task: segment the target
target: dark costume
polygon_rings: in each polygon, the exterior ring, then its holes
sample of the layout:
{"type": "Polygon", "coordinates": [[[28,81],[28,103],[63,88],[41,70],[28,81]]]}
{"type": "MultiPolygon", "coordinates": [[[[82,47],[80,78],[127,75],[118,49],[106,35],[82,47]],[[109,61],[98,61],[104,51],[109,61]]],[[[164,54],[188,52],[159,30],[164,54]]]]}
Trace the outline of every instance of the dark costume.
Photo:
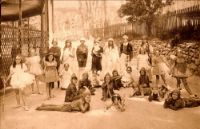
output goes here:
{"type": "Polygon", "coordinates": [[[80,80],[79,83],[79,92],[81,92],[86,89],[83,87],[85,86],[89,89],[91,94],[94,95],[95,90],[92,86],[91,82],[88,78],[87,80],[80,80]]]}
{"type": "Polygon", "coordinates": [[[81,94],[79,94],[77,89],[75,85],[72,83],[71,82],[66,90],[65,98],[65,102],[72,102],[73,101],[81,98],[81,94]]]}
{"type": "Polygon", "coordinates": [[[101,65],[102,55],[101,55],[103,52],[103,48],[100,46],[95,46],[94,48],[93,46],[92,53],[92,71],[101,71],[102,69],[102,63],[101,65]]]}
{"type": "Polygon", "coordinates": [[[86,45],[84,44],[82,44],[78,46],[77,49],[76,54],[78,62],[79,67],[86,67],[87,60],[88,54],[88,49],[86,45]]]}
{"type": "Polygon", "coordinates": [[[103,101],[107,100],[107,99],[112,97],[114,93],[113,89],[113,85],[112,80],[108,85],[105,81],[102,85],[102,100],[105,100],[103,101]]]}
{"type": "Polygon", "coordinates": [[[122,53],[123,54],[130,56],[128,57],[130,57],[130,61],[133,57],[133,48],[131,44],[129,43],[126,45],[125,45],[122,43],[120,47],[120,57],[122,53]]]}
{"type": "Polygon", "coordinates": [[[173,110],[176,110],[181,109],[185,107],[195,107],[200,106],[200,98],[181,98],[180,93],[180,91],[175,91],[177,90],[173,91],[172,91],[165,100],[164,104],[164,108],[169,108],[173,110]],[[175,92],[178,94],[178,98],[175,100],[172,98],[172,94],[175,92]]]}
{"type": "Polygon", "coordinates": [[[60,105],[44,104],[37,108],[36,109],[36,110],[40,110],[53,111],[69,112],[76,111],[80,111],[84,113],[85,112],[90,110],[90,104],[86,102],[85,103],[82,99],[78,99],[80,100],[77,100],[67,104],[60,105]],[[84,109],[82,108],[83,106],[84,108],[84,109]]]}
{"type": "Polygon", "coordinates": [[[138,86],[137,88],[133,88],[137,90],[133,93],[133,97],[134,96],[142,95],[143,92],[143,95],[147,96],[151,95],[152,92],[150,87],[150,83],[148,75],[146,75],[146,71],[145,68],[143,68],[140,70],[140,74],[138,86]],[[141,71],[144,71],[144,75],[141,75],[141,71]]]}
{"type": "Polygon", "coordinates": [[[113,87],[115,90],[119,90],[122,86],[123,88],[123,85],[121,81],[121,79],[122,77],[118,75],[119,76],[113,76],[112,79],[113,83],[113,87]]]}

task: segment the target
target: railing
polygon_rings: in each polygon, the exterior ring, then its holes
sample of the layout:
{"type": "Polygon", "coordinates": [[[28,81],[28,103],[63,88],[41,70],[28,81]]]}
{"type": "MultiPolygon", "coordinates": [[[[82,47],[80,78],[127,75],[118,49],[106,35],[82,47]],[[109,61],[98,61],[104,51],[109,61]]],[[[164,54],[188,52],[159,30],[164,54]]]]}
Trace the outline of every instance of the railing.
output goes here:
{"type": "MultiPolygon", "coordinates": [[[[1,33],[0,52],[0,75],[8,75],[10,66],[12,64],[12,60],[11,51],[14,44],[19,43],[19,30],[18,28],[7,25],[1,25],[1,33]]],[[[21,43],[23,43],[19,45],[21,45],[21,51],[23,56],[28,56],[30,43],[31,44],[32,44],[34,48],[38,48],[38,51],[41,55],[43,51],[43,50],[48,47],[48,36],[46,32],[45,31],[42,35],[41,32],[42,31],[36,30],[26,29],[22,29],[22,34],[21,43]]]]}

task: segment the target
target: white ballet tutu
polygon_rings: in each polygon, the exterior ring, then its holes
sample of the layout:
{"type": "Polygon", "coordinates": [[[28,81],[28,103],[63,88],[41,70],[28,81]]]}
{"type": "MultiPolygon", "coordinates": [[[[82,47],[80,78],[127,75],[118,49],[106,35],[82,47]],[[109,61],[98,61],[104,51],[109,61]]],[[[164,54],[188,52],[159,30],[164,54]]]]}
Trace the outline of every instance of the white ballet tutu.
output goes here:
{"type": "Polygon", "coordinates": [[[18,73],[14,73],[11,78],[10,85],[13,87],[11,88],[17,89],[27,87],[25,86],[30,85],[34,82],[35,78],[34,75],[30,74],[26,72],[16,72],[18,73]]]}
{"type": "Polygon", "coordinates": [[[138,70],[140,70],[143,66],[146,70],[150,69],[150,64],[149,66],[148,58],[149,58],[147,54],[141,55],[143,54],[139,54],[137,58],[138,62],[138,70]]]}
{"type": "Polygon", "coordinates": [[[35,75],[42,75],[43,73],[42,68],[40,64],[40,57],[38,56],[35,56],[27,58],[27,63],[30,65],[29,72],[35,75]]]}

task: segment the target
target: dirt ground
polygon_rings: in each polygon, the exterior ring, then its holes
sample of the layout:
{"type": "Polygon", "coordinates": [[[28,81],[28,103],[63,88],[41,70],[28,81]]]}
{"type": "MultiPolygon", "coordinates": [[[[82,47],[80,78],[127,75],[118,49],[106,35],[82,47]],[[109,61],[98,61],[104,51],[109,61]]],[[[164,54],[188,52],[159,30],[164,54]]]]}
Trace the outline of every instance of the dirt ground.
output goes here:
{"type": "MultiPolygon", "coordinates": [[[[45,100],[45,89],[44,84],[40,86],[44,95],[30,95],[30,88],[27,89],[28,102],[30,106],[30,111],[25,111],[21,108],[14,108],[16,104],[15,96],[13,92],[6,95],[5,102],[5,112],[1,114],[1,129],[200,129],[200,107],[183,109],[179,111],[175,111],[168,109],[164,109],[162,105],[164,102],[148,102],[146,98],[129,98],[130,93],[131,95],[132,89],[130,88],[122,89],[118,92],[123,96],[125,96],[126,112],[118,112],[110,110],[106,111],[105,106],[110,102],[101,102],[101,89],[97,89],[95,96],[92,96],[91,111],[84,114],[78,112],[74,113],[46,111],[36,111],[35,108],[43,103],[63,104],[65,92],[62,90],[54,88],[54,93],[56,97],[51,100],[45,100]]],[[[200,96],[200,90],[199,77],[189,77],[188,81],[192,89],[196,93],[200,96]]],[[[168,82],[171,86],[175,84],[175,80],[172,78],[168,78],[168,82]]],[[[183,90],[184,95],[188,96],[188,94],[183,90]]]]}

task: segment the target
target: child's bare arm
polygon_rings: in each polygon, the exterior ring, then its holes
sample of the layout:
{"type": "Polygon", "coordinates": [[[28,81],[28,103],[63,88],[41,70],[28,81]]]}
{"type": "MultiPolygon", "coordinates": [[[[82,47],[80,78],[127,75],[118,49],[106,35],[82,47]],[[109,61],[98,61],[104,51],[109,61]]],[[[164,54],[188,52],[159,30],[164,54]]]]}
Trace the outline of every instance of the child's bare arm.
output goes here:
{"type": "Polygon", "coordinates": [[[88,110],[90,106],[89,103],[84,103],[86,104],[82,103],[81,102],[80,108],[82,113],[84,113],[88,110]]]}

